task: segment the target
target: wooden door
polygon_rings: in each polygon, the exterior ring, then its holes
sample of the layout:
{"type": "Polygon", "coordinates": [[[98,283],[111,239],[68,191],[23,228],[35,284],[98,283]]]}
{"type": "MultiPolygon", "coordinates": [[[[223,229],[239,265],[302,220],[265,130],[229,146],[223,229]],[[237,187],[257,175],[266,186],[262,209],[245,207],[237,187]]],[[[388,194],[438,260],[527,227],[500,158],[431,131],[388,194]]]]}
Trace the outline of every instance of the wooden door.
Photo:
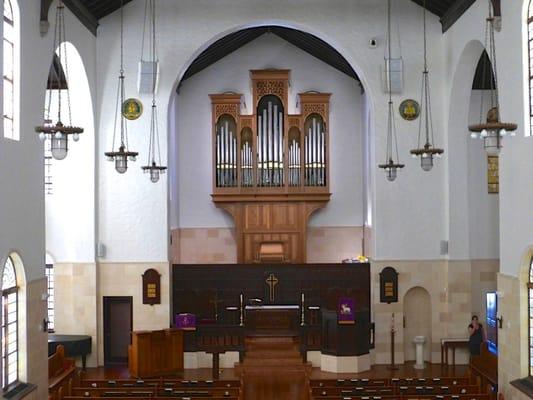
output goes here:
{"type": "Polygon", "coordinates": [[[127,364],[128,360],[128,345],[131,344],[132,320],[132,297],[103,297],[104,337],[104,365],[123,364],[127,364]]]}

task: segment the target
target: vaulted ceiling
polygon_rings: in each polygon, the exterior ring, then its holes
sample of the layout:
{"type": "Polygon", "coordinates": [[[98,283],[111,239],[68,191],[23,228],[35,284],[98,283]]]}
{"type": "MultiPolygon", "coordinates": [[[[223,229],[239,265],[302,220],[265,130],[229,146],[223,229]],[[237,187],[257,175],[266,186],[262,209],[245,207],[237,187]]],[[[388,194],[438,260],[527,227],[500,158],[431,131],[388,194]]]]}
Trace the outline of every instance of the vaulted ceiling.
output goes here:
{"type": "MultiPolygon", "coordinates": [[[[120,8],[121,1],[126,4],[133,0],[62,0],[80,19],[95,35],[98,24],[98,20],[104,17],[120,8]]],[[[475,1],[475,0],[410,0],[422,6],[425,1],[427,10],[439,17],[441,21],[443,32],[450,28],[459,18],[475,1]]],[[[51,0],[41,0],[42,3],[49,3],[51,0]]]]}

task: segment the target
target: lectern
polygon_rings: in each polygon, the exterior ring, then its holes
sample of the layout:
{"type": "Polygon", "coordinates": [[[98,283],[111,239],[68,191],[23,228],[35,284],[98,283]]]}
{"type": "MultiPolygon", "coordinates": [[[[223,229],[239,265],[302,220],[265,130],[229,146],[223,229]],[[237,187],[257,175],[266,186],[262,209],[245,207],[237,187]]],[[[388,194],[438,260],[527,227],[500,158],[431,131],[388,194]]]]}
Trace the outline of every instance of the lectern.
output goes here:
{"type": "Polygon", "coordinates": [[[183,357],[183,331],[178,329],[164,329],[166,330],[146,331],[138,331],[132,333],[132,343],[128,349],[128,362],[129,372],[132,377],[139,378],[157,377],[164,375],[173,375],[183,371],[184,364],[183,357]]]}

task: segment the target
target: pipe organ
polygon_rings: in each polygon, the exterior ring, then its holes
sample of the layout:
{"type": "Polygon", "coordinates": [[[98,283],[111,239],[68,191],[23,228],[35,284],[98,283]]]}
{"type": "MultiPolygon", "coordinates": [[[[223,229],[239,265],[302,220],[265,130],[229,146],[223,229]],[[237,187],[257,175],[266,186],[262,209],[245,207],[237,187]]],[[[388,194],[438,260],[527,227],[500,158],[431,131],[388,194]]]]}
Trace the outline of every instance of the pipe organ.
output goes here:
{"type": "MultiPolygon", "coordinates": [[[[305,247],[307,219],[313,211],[325,205],[329,199],[329,135],[328,128],[330,93],[307,92],[298,94],[299,114],[288,114],[289,70],[251,70],[250,75],[252,83],[252,114],[241,114],[241,94],[229,93],[211,95],[213,122],[213,201],[232,215],[235,219],[238,254],[238,262],[263,262],[262,248],[281,249],[278,262],[305,263],[305,247]]],[[[269,254],[268,258],[271,262],[273,255],[269,254]]]]}

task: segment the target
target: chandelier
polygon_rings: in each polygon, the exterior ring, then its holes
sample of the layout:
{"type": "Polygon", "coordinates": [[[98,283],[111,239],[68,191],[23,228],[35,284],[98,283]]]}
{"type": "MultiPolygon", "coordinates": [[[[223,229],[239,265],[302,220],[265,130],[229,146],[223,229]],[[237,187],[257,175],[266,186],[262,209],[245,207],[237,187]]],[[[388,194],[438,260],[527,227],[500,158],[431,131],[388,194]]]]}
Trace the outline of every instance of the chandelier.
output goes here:
{"type": "Polygon", "coordinates": [[[126,173],[128,166],[128,160],[134,162],[139,152],[130,151],[128,147],[128,140],[127,123],[122,109],[125,101],[124,71],[123,40],[123,0],[121,0],[121,12],[120,16],[121,20],[120,31],[120,69],[117,92],[117,98],[115,112],[115,116],[113,132],[113,146],[112,151],[104,153],[107,157],[108,161],[114,161],[116,171],[121,174],[126,173]],[[117,124],[120,124],[120,140],[118,150],[115,150],[115,146],[117,129],[117,124]]]}
{"type": "MultiPolygon", "coordinates": [[[[161,165],[161,160],[159,142],[159,136],[156,99],[156,86],[157,74],[154,69],[152,85],[152,101],[149,146],[147,165],[141,167],[145,173],[149,173],[151,182],[156,183],[159,181],[160,175],[166,172],[167,167],[161,165]]],[[[158,64],[156,48],[156,11],[155,0],[146,0],[147,6],[149,6],[150,18],[148,25],[150,26],[151,36],[150,45],[150,62],[154,65],[158,64]]],[[[145,25],[148,15],[146,12],[145,19],[145,25]]]]}
{"type": "Polygon", "coordinates": [[[426,1],[423,1],[423,29],[424,51],[424,67],[422,75],[421,103],[418,137],[418,148],[414,149],[410,151],[413,157],[420,157],[421,167],[424,171],[430,171],[433,166],[435,157],[440,157],[445,150],[434,147],[434,140],[430,90],[429,73],[427,58],[427,43],[426,20],[426,1]]]}
{"type": "Polygon", "coordinates": [[[516,123],[505,123],[500,121],[499,108],[499,100],[496,57],[495,43],[494,36],[494,18],[492,8],[489,0],[489,15],[486,20],[485,35],[485,47],[488,51],[489,61],[483,62],[482,79],[484,83],[486,81],[487,65],[491,67],[490,86],[490,108],[487,114],[486,122],[483,122],[483,89],[481,93],[480,123],[468,126],[472,138],[483,138],[485,151],[490,155],[498,155],[502,146],[503,138],[508,135],[515,136],[517,127],[516,123]]]}
{"type": "Polygon", "coordinates": [[[388,103],[388,122],[387,131],[386,154],[385,164],[380,164],[377,166],[385,171],[387,180],[392,182],[396,179],[398,170],[405,166],[399,162],[399,159],[394,114],[394,108],[392,99],[391,74],[390,66],[391,56],[391,0],[388,0],[388,14],[387,18],[388,30],[388,52],[387,67],[389,100],[388,103]],[[396,156],[396,162],[393,157],[394,153],[396,156]]]}
{"type": "Polygon", "coordinates": [[[56,11],[54,35],[52,55],[54,59],[57,50],[57,56],[60,62],[64,67],[65,78],[67,82],[65,89],[58,88],[57,103],[57,121],[54,125],[50,115],[52,108],[52,91],[50,90],[48,96],[48,102],[43,125],[35,127],[35,131],[39,134],[39,138],[43,141],[50,139],[50,148],[53,159],[62,160],[67,156],[68,150],[68,138],[70,134],[76,143],[79,139],[79,134],[83,133],[84,128],[72,126],[70,95],[68,85],[68,67],[67,50],[65,44],[67,42],[64,17],[64,6],[62,1],[60,0],[57,7],[56,11]],[[68,112],[68,124],[63,124],[62,105],[64,95],[66,96],[68,112]],[[65,94],[61,93],[65,90],[65,94]],[[62,63],[63,59],[66,62],[62,63]]]}

